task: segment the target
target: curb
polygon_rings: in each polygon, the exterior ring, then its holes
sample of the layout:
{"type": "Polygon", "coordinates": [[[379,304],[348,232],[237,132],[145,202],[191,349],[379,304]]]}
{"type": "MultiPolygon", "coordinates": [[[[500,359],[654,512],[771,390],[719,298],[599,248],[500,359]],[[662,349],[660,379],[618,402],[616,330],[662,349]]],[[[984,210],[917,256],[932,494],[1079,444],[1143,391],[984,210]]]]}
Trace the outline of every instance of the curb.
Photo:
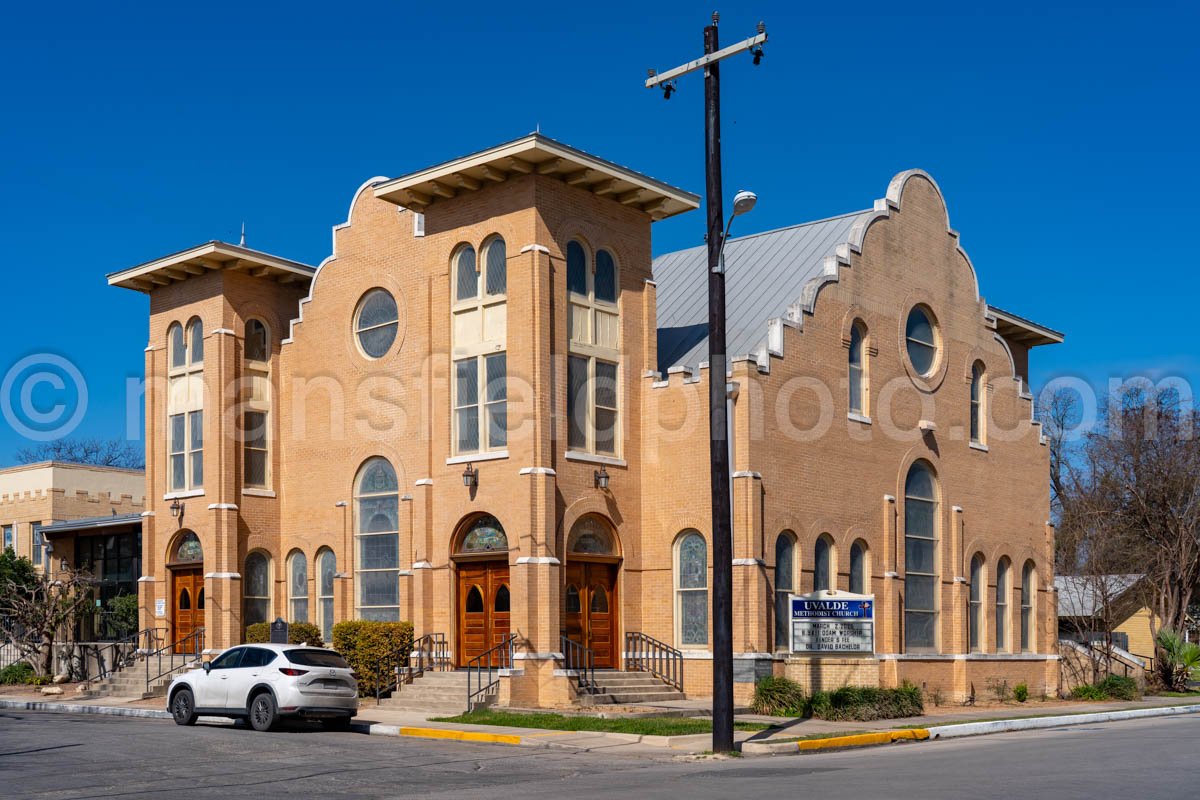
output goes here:
{"type": "Polygon", "coordinates": [[[35,701],[0,700],[0,709],[6,709],[111,716],[162,719],[172,719],[171,714],[164,710],[130,708],[35,701]]]}
{"type": "Polygon", "coordinates": [[[1200,713],[1200,704],[1186,705],[1069,715],[1002,720],[928,727],[930,738],[943,739],[998,733],[1051,728],[1074,725],[1200,713]]]}
{"type": "Polygon", "coordinates": [[[883,745],[904,741],[922,741],[931,738],[930,731],[925,729],[906,729],[807,740],[780,742],[746,742],[742,744],[742,752],[749,755],[817,751],[883,745]]]}
{"type": "Polygon", "coordinates": [[[525,742],[521,736],[509,734],[497,734],[474,731],[466,731],[454,729],[428,728],[379,724],[356,724],[350,729],[370,735],[432,739],[512,745],[535,744],[531,742],[525,742]]]}

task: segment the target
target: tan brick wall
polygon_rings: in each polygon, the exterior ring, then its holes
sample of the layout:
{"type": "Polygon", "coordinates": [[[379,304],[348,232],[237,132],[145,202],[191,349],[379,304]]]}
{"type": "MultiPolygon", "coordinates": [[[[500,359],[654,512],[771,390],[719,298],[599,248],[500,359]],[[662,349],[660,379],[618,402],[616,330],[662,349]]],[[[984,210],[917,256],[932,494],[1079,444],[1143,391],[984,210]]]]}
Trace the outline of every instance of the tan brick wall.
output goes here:
{"type": "MultiPolygon", "coordinates": [[[[353,479],[367,458],[384,455],[397,470],[401,486],[401,605],[419,633],[455,633],[453,534],[472,513],[493,513],[509,534],[513,629],[523,649],[539,654],[559,650],[566,531],[585,513],[612,520],[621,552],[618,635],[635,630],[675,644],[674,541],[688,527],[710,538],[706,369],[693,381],[675,373],[664,387],[643,375],[656,365],[648,215],[549,177],[526,175],[430,206],[423,237],[414,237],[411,213],[360,191],[346,224],[334,229],[335,249],[302,304],[300,290],[234,273],[209,273],[153,292],[147,374],[165,376],[166,327],[199,314],[206,330],[206,408],[226,410],[235,402],[223,389],[241,368],[241,329],[249,314],[266,318],[274,341],[273,498],[241,492],[240,450],[223,415],[206,413],[205,495],[188,498],[182,526],[166,514],[163,399],[147,394],[149,497],[145,571],[156,576],[144,607],[168,591],[164,554],[180,526],[196,531],[204,545],[207,572],[239,573],[251,548],[269,552],[275,568],[274,614],[286,614],[285,557],[296,548],[309,560],[310,610],[315,611],[316,551],[327,545],[337,554],[339,572],[353,573],[353,479]],[[506,239],[508,260],[507,340],[510,432],[506,458],[475,461],[480,483],[474,492],[462,486],[463,463],[446,463],[451,453],[450,258],[460,242],[479,247],[494,233],[506,239]],[[606,494],[592,486],[597,463],[567,459],[565,247],[572,237],[614,253],[620,269],[622,462],[605,465],[612,481],[606,494]],[[375,286],[388,289],[401,309],[398,341],[385,358],[370,362],[359,353],[350,327],[359,299],[375,286]]],[[[734,522],[736,653],[772,653],[774,540],[785,529],[798,537],[799,591],[812,589],[812,545],[821,533],[833,537],[838,589],[847,589],[849,546],[859,538],[869,547],[869,591],[877,596],[877,651],[901,653],[901,606],[903,563],[903,481],[914,460],[929,460],[939,477],[940,653],[965,652],[965,563],[982,551],[992,580],[1000,557],[1013,561],[1012,634],[1018,637],[1020,568],[1030,558],[1038,565],[1038,654],[1052,653],[1052,531],[1048,530],[1047,456],[1005,349],[987,323],[971,269],[948,228],[942,198],[919,176],[906,185],[899,208],[870,227],[863,248],[821,293],[801,329],[785,328],[782,357],[770,358],[769,372],[736,363],[735,461],[734,522]],[[902,350],[904,318],[917,301],[934,310],[942,339],[941,367],[930,381],[910,379],[902,350]],[[847,419],[845,364],[850,322],[857,317],[869,326],[870,425],[847,419]],[[970,366],[978,359],[987,366],[988,450],[969,448],[966,435],[970,366]],[[937,422],[932,437],[914,432],[919,418],[937,422]]],[[[784,664],[783,672],[888,685],[911,674],[961,693],[973,672],[955,661],[861,663],[837,659],[784,664]]],[[[210,578],[210,643],[219,648],[237,641],[241,633],[239,581],[210,578]]],[[[711,662],[702,646],[685,667],[688,694],[711,692],[711,662]]],[[[558,695],[529,676],[508,690],[525,702],[558,695]]],[[[988,659],[998,675],[1048,669],[1046,661],[1016,662],[988,659]]],[[[353,580],[338,580],[337,619],[354,614],[353,580]]]]}

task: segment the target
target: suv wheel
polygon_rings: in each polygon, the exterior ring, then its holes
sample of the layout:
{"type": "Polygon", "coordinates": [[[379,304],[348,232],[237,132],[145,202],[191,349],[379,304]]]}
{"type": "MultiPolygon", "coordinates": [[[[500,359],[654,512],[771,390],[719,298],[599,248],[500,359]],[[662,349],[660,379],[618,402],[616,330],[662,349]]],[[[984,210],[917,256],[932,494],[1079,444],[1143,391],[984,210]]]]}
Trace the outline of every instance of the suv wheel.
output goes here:
{"type": "Polygon", "coordinates": [[[254,730],[262,732],[270,731],[277,725],[278,715],[276,704],[270,693],[264,692],[255,697],[251,704],[249,712],[249,723],[254,730]]]}
{"type": "Polygon", "coordinates": [[[176,692],[171,701],[170,710],[175,723],[182,726],[190,726],[195,724],[198,716],[195,711],[194,696],[190,689],[184,688],[176,692]]]}

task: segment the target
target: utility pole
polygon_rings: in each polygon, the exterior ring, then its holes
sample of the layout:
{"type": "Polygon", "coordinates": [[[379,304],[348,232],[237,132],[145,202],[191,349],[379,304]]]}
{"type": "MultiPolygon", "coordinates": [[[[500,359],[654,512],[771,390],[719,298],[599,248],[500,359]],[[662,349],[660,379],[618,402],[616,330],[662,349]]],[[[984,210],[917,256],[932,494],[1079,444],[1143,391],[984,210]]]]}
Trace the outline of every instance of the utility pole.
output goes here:
{"type": "Polygon", "coordinates": [[[661,87],[667,100],[676,89],[675,78],[700,69],[704,70],[705,83],[706,201],[708,262],[709,416],[710,438],[713,577],[712,606],[713,644],[713,752],[729,752],[734,750],[732,612],[732,565],[731,470],[728,439],[725,280],[722,257],[724,244],[720,126],[719,61],[738,53],[749,51],[756,66],[762,58],[762,45],[767,39],[763,23],[759,22],[757,35],[721,50],[718,41],[719,13],[713,12],[711,24],[704,28],[704,57],[661,74],[651,70],[645,84],[647,88],[661,87]]]}

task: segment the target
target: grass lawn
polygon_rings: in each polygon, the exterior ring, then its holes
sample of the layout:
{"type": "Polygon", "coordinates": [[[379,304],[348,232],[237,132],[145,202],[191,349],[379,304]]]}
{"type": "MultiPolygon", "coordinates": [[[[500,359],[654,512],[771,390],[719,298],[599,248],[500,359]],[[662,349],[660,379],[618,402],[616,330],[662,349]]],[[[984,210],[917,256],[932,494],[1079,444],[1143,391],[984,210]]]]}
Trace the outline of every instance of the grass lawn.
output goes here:
{"type": "MultiPolygon", "coordinates": [[[[680,717],[658,717],[639,719],[619,718],[605,719],[583,716],[568,716],[551,713],[521,713],[487,710],[481,710],[450,717],[434,718],[435,722],[545,729],[571,731],[592,731],[647,735],[671,736],[712,733],[711,720],[680,717]]],[[[767,729],[770,725],[759,723],[735,722],[735,729],[745,731],[757,731],[767,729]]]]}

